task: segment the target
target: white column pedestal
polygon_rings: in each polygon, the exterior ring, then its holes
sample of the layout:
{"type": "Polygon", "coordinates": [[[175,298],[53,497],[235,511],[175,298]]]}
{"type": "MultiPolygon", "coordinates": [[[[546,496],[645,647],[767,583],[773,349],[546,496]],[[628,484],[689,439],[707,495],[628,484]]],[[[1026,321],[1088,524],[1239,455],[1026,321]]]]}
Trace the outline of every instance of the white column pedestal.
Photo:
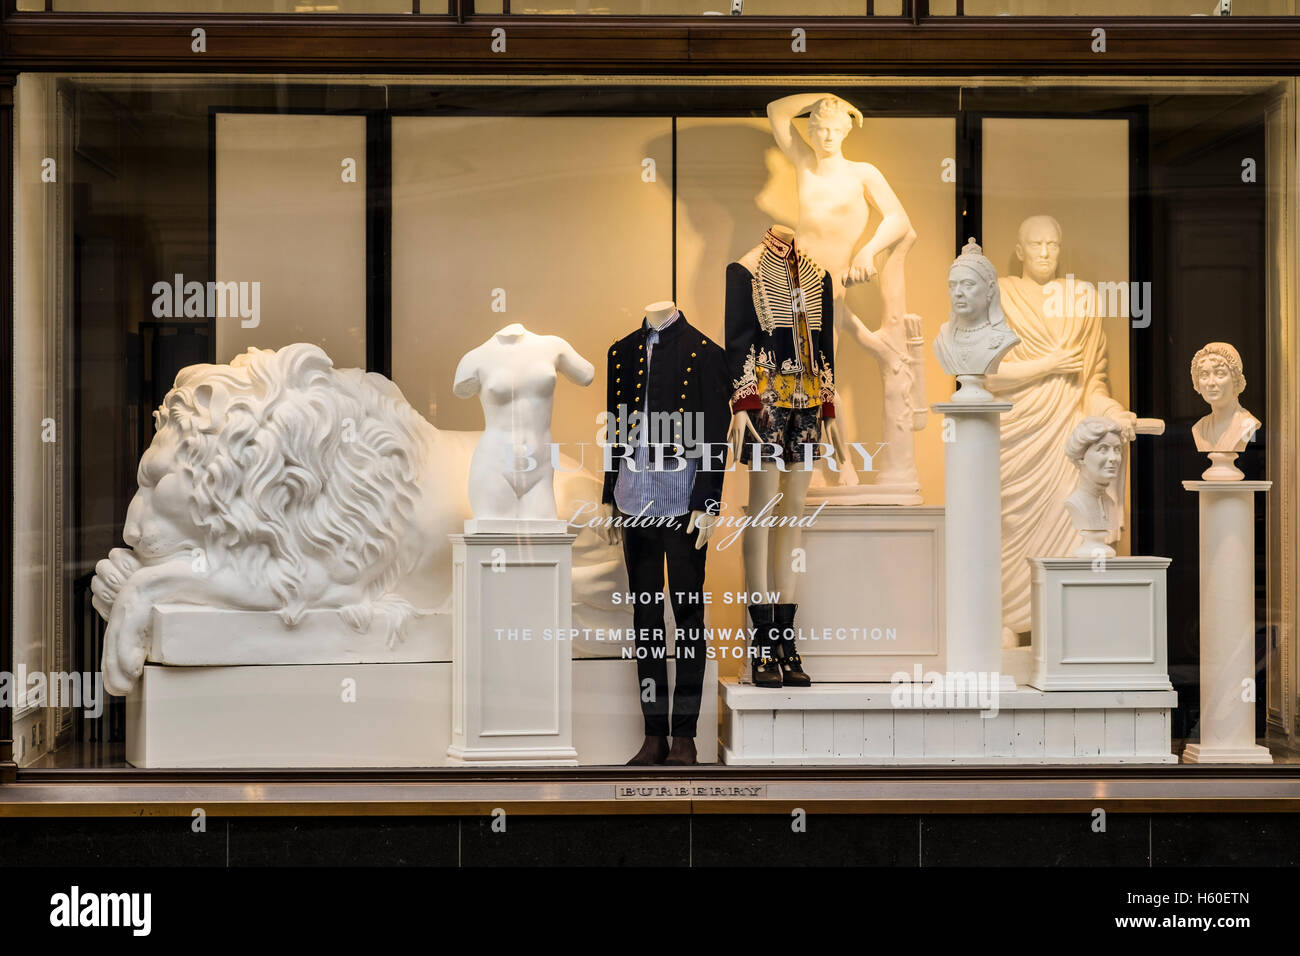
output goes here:
{"type": "Polygon", "coordinates": [[[951,402],[932,405],[932,410],[946,417],[943,426],[945,461],[945,599],[947,671],[955,673],[999,674],[999,688],[1005,692],[1015,688],[1011,675],[1001,673],[1001,561],[1000,416],[1012,408],[1011,402],[951,402]]]}
{"type": "Polygon", "coordinates": [[[481,533],[450,536],[453,544],[453,636],[452,741],[447,753],[450,764],[485,766],[576,766],[578,762],[573,738],[571,642],[572,534],[481,533]]]}
{"type": "Polygon", "coordinates": [[[1199,494],[1200,616],[1200,741],[1188,744],[1182,757],[1185,762],[1226,763],[1272,763],[1268,749],[1255,743],[1255,702],[1243,699],[1245,682],[1255,678],[1254,551],[1254,494],[1270,489],[1270,481],[1183,481],[1183,487],[1199,494]]]}

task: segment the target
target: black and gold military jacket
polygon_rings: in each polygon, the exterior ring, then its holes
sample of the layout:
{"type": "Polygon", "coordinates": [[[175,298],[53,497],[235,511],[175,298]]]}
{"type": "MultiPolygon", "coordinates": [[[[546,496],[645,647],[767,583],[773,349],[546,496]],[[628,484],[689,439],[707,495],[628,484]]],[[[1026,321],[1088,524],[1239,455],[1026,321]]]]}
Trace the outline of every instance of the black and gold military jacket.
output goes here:
{"type": "MultiPolygon", "coordinates": [[[[664,454],[695,460],[696,468],[688,510],[718,512],[727,457],[726,445],[730,414],[726,354],[722,348],[686,321],[684,313],[679,316],[659,332],[647,373],[646,340],[650,330],[647,323],[611,345],[607,362],[606,440],[612,447],[604,459],[613,466],[605,471],[602,502],[612,503],[622,456],[633,455],[636,444],[665,445],[664,454]],[[707,450],[713,457],[707,465],[703,457],[707,450]]],[[[670,457],[666,468],[677,468],[670,457]]]]}

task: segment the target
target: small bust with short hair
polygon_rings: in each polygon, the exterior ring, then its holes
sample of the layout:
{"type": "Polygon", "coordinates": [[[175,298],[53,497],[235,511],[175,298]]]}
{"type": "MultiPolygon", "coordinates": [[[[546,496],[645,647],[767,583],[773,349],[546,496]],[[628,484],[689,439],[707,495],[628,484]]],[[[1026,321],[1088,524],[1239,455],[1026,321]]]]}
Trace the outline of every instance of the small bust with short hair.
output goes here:
{"type": "Polygon", "coordinates": [[[1077,556],[1115,556],[1109,543],[1118,537],[1120,508],[1109,491],[1123,465],[1125,442],[1123,423],[1104,417],[1087,417],[1080,421],[1065,443],[1064,453],[1079,471],[1078,484],[1063,504],[1083,542],[1075,552],[1077,556]]]}
{"type": "Polygon", "coordinates": [[[1254,437],[1261,423],[1239,403],[1239,397],[1246,384],[1241,357],[1232,345],[1222,342],[1211,342],[1196,352],[1191,362],[1190,370],[1194,388],[1211,407],[1210,413],[1197,421],[1192,428],[1193,437],[1198,451],[1209,453],[1213,466],[1201,476],[1207,480],[1239,480],[1244,476],[1232,461],[1254,437]]]}

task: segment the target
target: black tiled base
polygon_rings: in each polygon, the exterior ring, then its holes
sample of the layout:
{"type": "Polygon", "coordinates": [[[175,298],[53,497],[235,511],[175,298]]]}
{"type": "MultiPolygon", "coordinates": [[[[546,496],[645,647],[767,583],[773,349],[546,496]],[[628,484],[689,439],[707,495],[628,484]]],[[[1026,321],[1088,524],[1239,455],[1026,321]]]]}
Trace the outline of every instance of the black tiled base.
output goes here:
{"type": "Polygon", "coordinates": [[[842,815],[813,813],[796,829],[787,814],[598,816],[543,817],[512,814],[495,830],[493,817],[252,818],[208,819],[206,832],[194,833],[191,818],[0,819],[0,867],[501,866],[632,866],[1103,867],[1300,866],[1300,814],[1107,814],[1104,833],[1096,831],[1091,813],[1055,814],[842,815]]]}

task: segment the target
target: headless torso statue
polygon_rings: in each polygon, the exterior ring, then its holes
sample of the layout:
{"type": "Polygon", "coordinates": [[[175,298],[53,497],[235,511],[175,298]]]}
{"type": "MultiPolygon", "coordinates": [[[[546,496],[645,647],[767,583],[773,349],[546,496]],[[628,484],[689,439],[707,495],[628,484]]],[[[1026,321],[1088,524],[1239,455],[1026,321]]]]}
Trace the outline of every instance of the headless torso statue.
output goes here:
{"type": "MultiPolygon", "coordinates": [[[[884,403],[881,440],[886,444],[874,462],[877,468],[875,484],[850,492],[855,503],[921,504],[913,433],[924,428],[927,416],[921,318],[906,311],[904,261],[917,236],[904,208],[879,170],[870,163],[850,161],[843,156],[842,144],[856,122],[860,127],[863,117],[855,107],[833,94],[811,93],[788,96],[769,104],[767,110],[776,143],[795,168],[800,209],[794,241],[833,277],[836,348],[843,336],[850,335],[872,355],[880,370],[884,403]],[[848,307],[844,296],[849,286],[879,280],[883,305],[881,328],[872,332],[848,307]],[[864,244],[870,217],[869,201],[882,213],[881,221],[864,244]],[[808,139],[804,138],[792,121],[809,112],[808,139]]],[[[839,377],[837,415],[844,419],[841,430],[856,439],[851,383],[839,377]]],[[[857,484],[856,474],[849,468],[835,472],[843,486],[857,484]]]]}
{"type": "Polygon", "coordinates": [[[540,531],[563,531],[566,523],[556,515],[550,429],[557,372],[584,387],[593,381],[596,370],[562,338],[532,334],[517,322],[503,328],[462,358],[455,373],[453,393],[461,398],[480,396],[486,427],[470,461],[469,494],[473,520],[466,523],[466,532],[497,530],[540,531]]]}

